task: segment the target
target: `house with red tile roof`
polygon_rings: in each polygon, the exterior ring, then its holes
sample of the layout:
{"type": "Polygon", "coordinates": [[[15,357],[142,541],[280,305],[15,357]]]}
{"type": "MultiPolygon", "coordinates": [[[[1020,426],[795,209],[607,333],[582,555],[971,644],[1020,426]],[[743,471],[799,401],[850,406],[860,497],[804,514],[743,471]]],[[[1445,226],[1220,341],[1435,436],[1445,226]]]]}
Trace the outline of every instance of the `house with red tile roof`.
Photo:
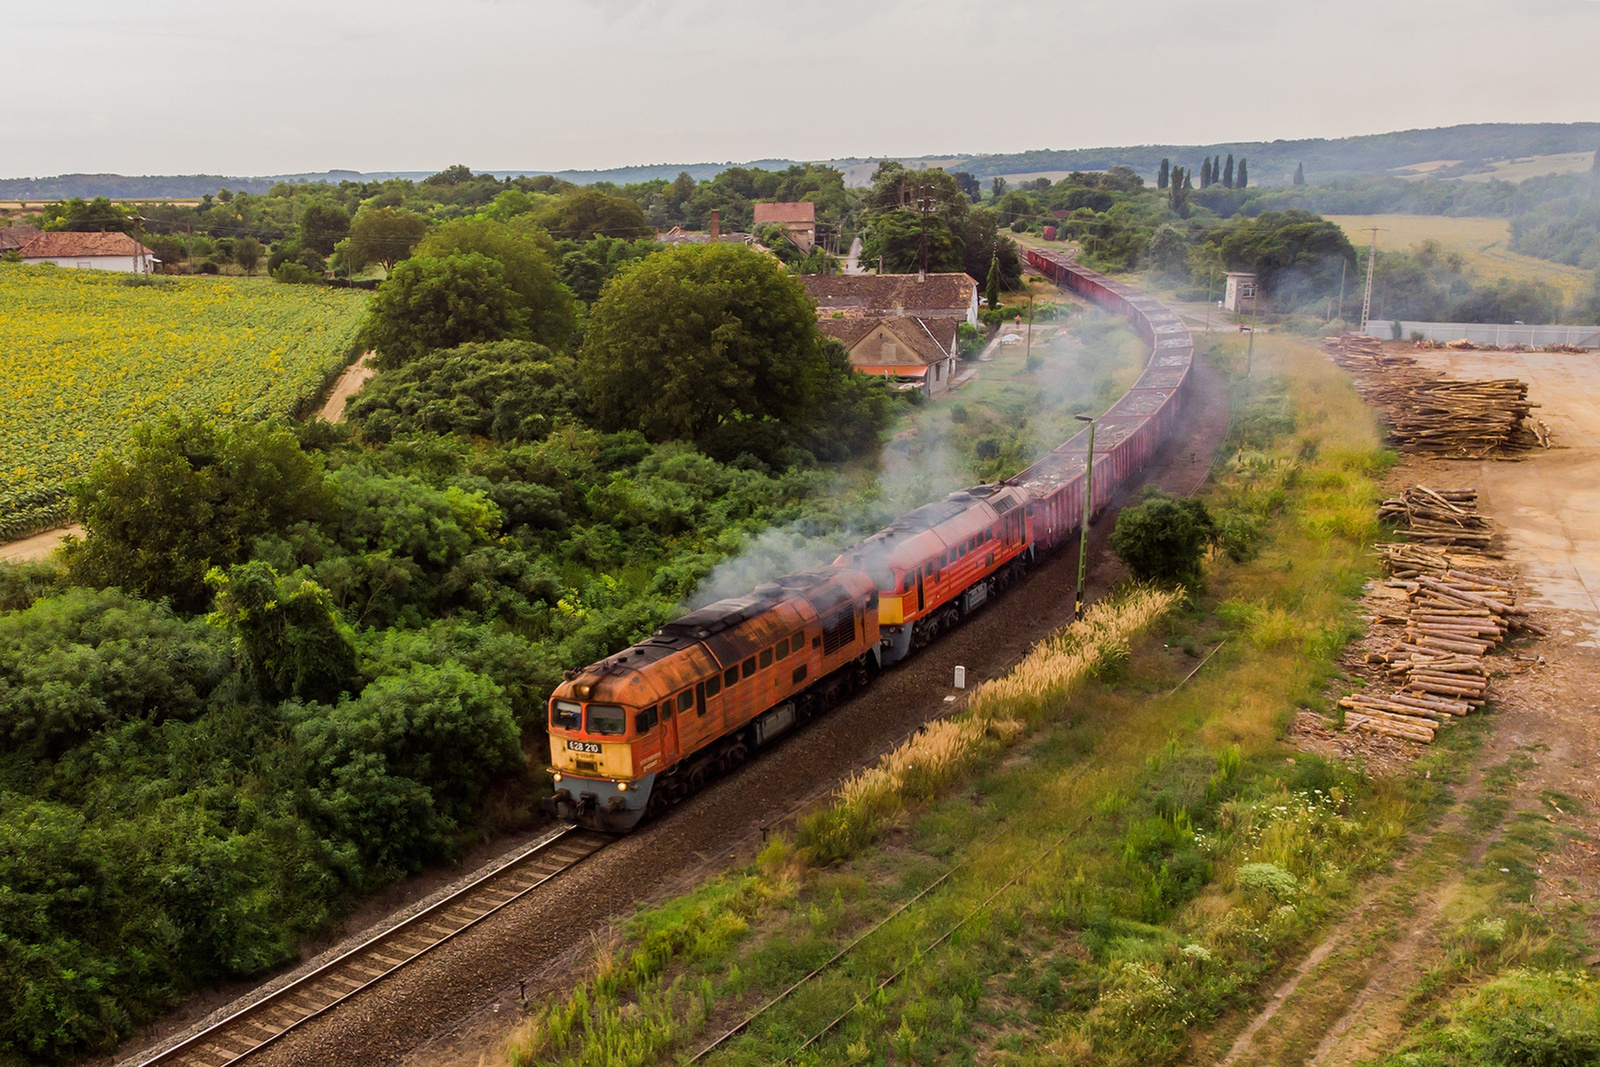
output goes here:
{"type": "Polygon", "coordinates": [[[762,202],[753,205],[754,215],[753,229],[759,234],[764,225],[776,225],[782,228],[792,241],[804,252],[809,252],[816,242],[815,203],[807,201],[797,202],[762,202]]]}
{"type": "Polygon", "coordinates": [[[846,317],[899,315],[932,318],[959,317],[975,327],[978,323],[978,282],[965,273],[857,274],[807,275],[797,279],[817,306],[819,317],[826,318],[838,315],[846,317]]]}
{"type": "Polygon", "coordinates": [[[862,316],[820,318],[818,328],[824,335],[840,342],[847,349],[852,367],[858,372],[882,378],[903,388],[916,388],[932,398],[949,391],[956,368],[958,331],[965,318],[957,316],[932,317],[910,316],[862,316]]]}
{"type": "Polygon", "coordinates": [[[94,269],[134,273],[151,273],[157,261],[151,250],[127,234],[119,232],[42,232],[17,249],[24,264],[49,264],[76,269],[94,269]]]}

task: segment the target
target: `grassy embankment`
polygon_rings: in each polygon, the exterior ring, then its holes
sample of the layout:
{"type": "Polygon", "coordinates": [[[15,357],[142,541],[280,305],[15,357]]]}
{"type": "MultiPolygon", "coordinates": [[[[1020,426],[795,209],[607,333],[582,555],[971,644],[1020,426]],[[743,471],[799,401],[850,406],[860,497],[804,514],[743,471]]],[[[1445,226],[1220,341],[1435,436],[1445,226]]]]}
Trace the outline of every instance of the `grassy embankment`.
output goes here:
{"type": "MultiPolygon", "coordinates": [[[[1336,653],[1355,628],[1353,598],[1370,572],[1377,476],[1385,464],[1373,422],[1342,377],[1308,348],[1269,341],[1258,345],[1253,378],[1244,380],[1238,342],[1230,338],[1214,357],[1230,370],[1238,419],[1209,502],[1239,527],[1259,529],[1259,554],[1245,562],[1213,561],[1204,593],[1150,623],[1159,606],[1134,600],[1107,607],[1097,638],[1070,631],[1033,653],[1009,681],[980,690],[967,711],[846,786],[834,805],[803,820],[796,840],[773,843],[754,863],[681,898],[639,913],[573,996],[538,1006],[505,1049],[507,1062],[654,1063],[696,1047],[843,950],[844,955],[712,1055],[713,1062],[778,1063],[844,1012],[836,1027],[799,1056],[801,1062],[1025,1061],[1159,1063],[1177,1060],[1196,1034],[1258,1002],[1265,982],[1296,956],[1445,794],[1444,775],[1381,782],[1314,758],[1287,758],[1280,731],[1298,707],[1323,707],[1336,653]],[[1222,646],[1204,670],[1180,685],[1207,652],[1222,646]],[[1044,672],[1054,679],[1043,691],[1030,680],[1044,672]]],[[[1428,758],[1443,770],[1474,734],[1463,729],[1428,758]]]]}

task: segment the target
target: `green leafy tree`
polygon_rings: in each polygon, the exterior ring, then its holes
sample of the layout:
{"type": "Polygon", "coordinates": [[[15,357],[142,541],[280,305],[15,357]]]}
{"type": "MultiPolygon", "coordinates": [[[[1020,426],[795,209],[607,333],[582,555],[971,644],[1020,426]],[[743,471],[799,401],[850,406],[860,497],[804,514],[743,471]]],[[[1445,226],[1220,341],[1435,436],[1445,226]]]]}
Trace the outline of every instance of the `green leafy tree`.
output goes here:
{"type": "Polygon", "coordinates": [[[1186,268],[1190,247],[1189,241],[1178,228],[1170,224],[1164,224],[1157,228],[1146,250],[1145,258],[1153,269],[1161,273],[1170,275],[1181,274],[1186,268]]]}
{"type": "Polygon", "coordinates": [[[103,454],[76,489],[76,510],[90,536],[67,547],[68,569],[75,583],[100,587],[115,586],[154,599],[168,598],[178,611],[202,611],[210,600],[204,577],[211,568],[244,562],[259,537],[321,514],[327,500],[320,463],[304,453],[292,431],[273,424],[218,424],[201,418],[172,416],[134,428],[128,446],[103,454]]]}
{"type": "Polygon", "coordinates": [[[596,237],[617,238],[628,241],[654,237],[655,231],[648,221],[641,207],[633,200],[608,194],[590,187],[562,197],[551,207],[537,213],[537,218],[553,236],[561,239],[586,241],[596,237]]]}
{"type": "Polygon", "coordinates": [[[997,201],[1004,195],[1008,187],[1008,182],[1004,177],[996,176],[991,181],[991,198],[997,201]]]}
{"type": "Polygon", "coordinates": [[[408,257],[427,231],[428,223],[424,217],[413,212],[391,207],[368,207],[359,211],[350,225],[348,236],[338,248],[352,268],[359,271],[373,264],[381,265],[386,273],[392,271],[396,263],[408,257]]]}
{"type": "Polygon", "coordinates": [[[225,570],[215,567],[206,578],[216,594],[216,618],[233,636],[240,658],[263,697],[274,703],[288,698],[330,702],[360,687],[350,630],[334,608],[328,591],[305,577],[281,577],[270,564],[257,560],[225,570]]]}
{"type": "Polygon", "coordinates": [[[562,241],[557,247],[560,254],[559,273],[562,282],[581,301],[591,304],[597,299],[604,284],[630,262],[661,250],[662,245],[650,240],[625,241],[619,238],[601,237],[586,241],[562,241]]]}
{"type": "Polygon", "coordinates": [[[1355,252],[1343,230],[1335,223],[1308,212],[1296,210],[1285,212],[1264,212],[1255,219],[1237,218],[1225,227],[1210,232],[1204,240],[1219,248],[1229,269],[1254,271],[1264,294],[1270,296],[1289,285],[1317,295],[1338,287],[1341,259],[1348,269],[1356,266],[1355,252]]]}
{"type": "Polygon", "coordinates": [[[388,441],[399,435],[452,433],[504,441],[538,441],[549,435],[557,419],[572,416],[580,406],[575,362],[569,356],[557,356],[541,345],[524,341],[501,341],[430,352],[375,377],[350,403],[348,418],[368,440],[388,441]]]}
{"type": "Polygon", "coordinates": [[[676,247],[633,264],[611,282],[594,305],[580,358],[580,370],[587,400],[602,426],[613,429],[636,428],[652,440],[701,439],[722,422],[742,416],[803,423],[812,415],[818,386],[829,373],[810,300],[776,260],[738,244],[676,247]]]}
{"type": "MultiPolygon", "coordinates": [[[[415,248],[416,256],[436,256],[478,253],[496,262],[502,269],[504,281],[516,296],[515,306],[523,322],[523,333],[508,335],[533,340],[559,350],[569,347],[576,321],[573,297],[557,276],[555,248],[547,233],[525,217],[502,223],[487,219],[467,218],[447,222],[432,229],[415,248]]],[[[495,338],[467,337],[455,343],[495,338]]]]}
{"type": "Polygon", "coordinates": [[[245,235],[237,240],[234,245],[233,256],[234,260],[245,272],[247,276],[251,276],[261,259],[263,248],[262,243],[253,236],[245,235]]]}
{"type": "Polygon", "coordinates": [[[507,281],[502,264],[476,252],[470,254],[416,255],[398,264],[374,295],[362,333],[363,344],[377,352],[382,367],[400,367],[435,350],[450,349],[465,344],[528,336],[526,307],[507,281]]]}
{"type": "Polygon", "coordinates": [[[1215,539],[1215,525],[1202,502],[1194,498],[1180,498],[1156,492],[1140,503],[1123,509],[1119,514],[1111,538],[1112,549],[1129,567],[1135,579],[1163,584],[1192,584],[1200,579],[1202,556],[1215,539]]]}
{"type": "Polygon", "coordinates": [[[340,205],[314,201],[303,210],[298,221],[300,234],[300,243],[325,257],[332,254],[337,244],[348,234],[351,224],[349,213],[340,205]]]}
{"type": "Polygon", "coordinates": [[[133,211],[112,203],[110,199],[102,196],[88,201],[75,197],[62,204],[50,205],[43,213],[43,229],[53,231],[99,232],[114,232],[134,233],[137,224],[133,218],[133,211]]]}
{"type": "Polygon", "coordinates": [[[873,213],[863,244],[862,260],[875,265],[881,261],[884,273],[912,273],[921,269],[925,244],[929,271],[936,272],[958,271],[963,267],[962,245],[944,218],[934,214],[926,216],[915,210],[898,208],[873,213]]]}
{"type": "Polygon", "coordinates": [[[1293,185],[1298,187],[1306,184],[1303,166],[1303,163],[1297,164],[1297,168],[1293,177],[1293,185]]]}

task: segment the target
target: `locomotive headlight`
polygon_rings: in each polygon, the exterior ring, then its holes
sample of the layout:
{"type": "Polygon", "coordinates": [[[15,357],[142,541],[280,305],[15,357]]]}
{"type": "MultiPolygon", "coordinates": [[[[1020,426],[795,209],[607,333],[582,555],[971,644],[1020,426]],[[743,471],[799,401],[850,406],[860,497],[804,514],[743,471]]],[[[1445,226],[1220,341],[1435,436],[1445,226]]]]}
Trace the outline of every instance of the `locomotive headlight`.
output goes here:
{"type": "Polygon", "coordinates": [[[592,685],[586,684],[575,686],[575,693],[581,699],[586,699],[591,695],[592,689],[592,685]]]}
{"type": "Polygon", "coordinates": [[[553,773],[552,778],[553,782],[558,784],[562,781],[563,777],[560,773],[553,773]]]}
{"type": "Polygon", "coordinates": [[[616,784],[619,791],[627,791],[629,787],[629,783],[622,781],[618,781],[616,784]]]}

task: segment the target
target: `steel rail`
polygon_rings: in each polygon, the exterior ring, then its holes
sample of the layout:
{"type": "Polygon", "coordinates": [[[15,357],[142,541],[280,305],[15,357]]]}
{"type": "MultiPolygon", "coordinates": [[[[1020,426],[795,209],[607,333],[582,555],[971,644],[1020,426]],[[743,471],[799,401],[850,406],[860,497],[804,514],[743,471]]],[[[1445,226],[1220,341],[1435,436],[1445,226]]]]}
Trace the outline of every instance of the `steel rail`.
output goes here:
{"type": "Polygon", "coordinates": [[[568,826],[528,847],[525,852],[302,976],[167,1049],[135,1061],[138,1067],[225,1067],[258,1052],[302,1024],[323,1015],[546,884],[613,841],[615,837],[568,826]]]}

